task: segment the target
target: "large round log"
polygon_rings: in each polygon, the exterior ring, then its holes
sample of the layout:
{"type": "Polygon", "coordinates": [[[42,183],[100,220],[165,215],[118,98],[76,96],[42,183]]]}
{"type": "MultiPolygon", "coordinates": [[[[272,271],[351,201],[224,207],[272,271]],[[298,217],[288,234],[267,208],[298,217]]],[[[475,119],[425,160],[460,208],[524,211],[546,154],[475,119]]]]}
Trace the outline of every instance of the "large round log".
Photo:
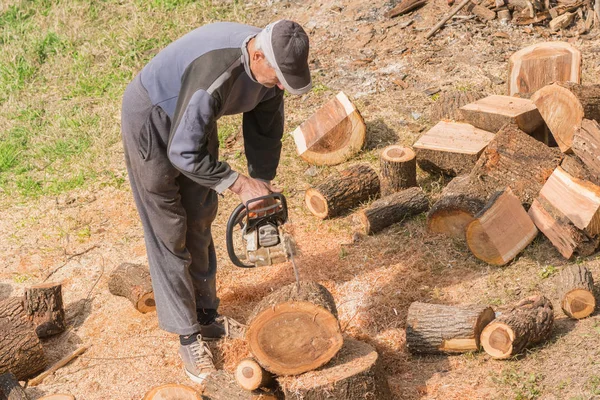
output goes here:
{"type": "Polygon", "coordinates": [[[377,173],[369,166],[365,164],[360,164],[351,167],[343,171],[337,176],[330,176],[325,181],[313,188],[307,189],[305,197],[305,203],[312,214],[322,219],[334,217],[347,212],[362,203],[379,196],[380,192],[380,182],[377,173]]]}
{"type": "Polygon", "coordinates": [[[295,376],[280,377],[277,379],[285,395],[286,400],[323,400],[327,399],[346,400],[364,399],[369,400],[387,400],[392,398],[387,381],[380,367],[378,354],[372,345],[347,337],[344,340],[344,345],[336,357],[323,367],[318,370],[295,376]]]}
{"type": "Polygon", "coordinates": [[[318,368],[333,358],[342,346],[343,340],[337,316],[337,311],[333,298],[326,288],[315,282],[301,282],[299,291],[296,283],[288,285],[268,295],[257,305],[249,319],[249,326],[246,336],[251,353],[259,364],[268,371],[277,375],[295,375],[318,368]]]}
{"type": "Polygon", "coordinates": [[[148,268],[142,265],[128,263],[124,263],[120,265],[111,273],[108,284],[110,292],[115,295],[126,297],[133,304],[136,309],[142,313],[145,313],[156,310],[150,274],[148,268]]]}
{"type": "Polygon", "coordinates": [[[62,291],[62,285],[54,283],[35,285],[30,287],[25,290],[25,301],[24,299],[25,310],[36,326],[36,333],[38,337],[43,338],[63,332],[66,327],[65,314],[63,306],[62,291]]]}
{"type": "Polygon", "coordinates": [[[416,156],[414,151],[410,148],[397,145],[392,145],[383,149],[380,158],[381,182],[381,189],[382,195],[388,195],[402,190],[411,187],[417,186],[416,173],[416,156]]]}
{"type": "Polygon", "coordinates": [[[429,202],[423,191],[420,187],[412,187],[389,195],[374,202],[367,208],[359,213],[359,218],[367,235],[376,233],[393,224],[400,222],[409,217],[420,214],[427,211],[429,207],[429,202]]]}
{"type": "Polygon", "coordinates": [[[24,380],[43,370],[46,366],[46,359],[40,342],[35,330],[35,326],[29,319],[24,309],[24,299],[20,297],[13,297],[0,302],[0,373],[10,372],[14,374],[18,380],[24,380]]]}
{"type": "Polygon", "coordinates": [[[263,387],[270,387],[274,382],[273,375],[264,369],[252,358],[246,358],[241,360],[236,367],[235,374],[235,378],[238,384],[245,390],[252,391],[263,387]]]}
{"type": "Polygon", "coordinates": [[[166,384],[154,388],[147,392],[143,399],[144,400],[201,400],[201,396],[192,388],[188,386],[179,384],[166,384]]]}
{"type": "Polygon", "coordinates": [[[409,306],[406,325],[406,341],[408,350],[413,354],[422,353],[436,354],[443,353],[459,353],[480,350],[480,335],[484,327],[494,319],[495,315],[492,307],[476,305],[453,306],[415,302],[409,306]]]}
{"type": "Polygon", "coordinates": [[[519,354],[524,350],[549,338],[553,327],[554,317],[552,304],[545,296],[534,296],[523,300],[510,310],[502,314],[484,328],[481,337],[481,343],[485,351],[495,359],[506,359],[519,354]]]}
{"type": "Polygon", "coordinates": [[[562,270],[559,276],[559,296],[561,307],[565,314],[569,317],[575,319],[582,319],[592,314],[595,309],[596,301],[593,293],[594,283],[591,272],[585,267],[581,265],[573,265],[562,270]]]}
{"type": "Polygon", "coordinates": [[[10,373],[5,373],[0,375],[0,399],[7,400],[29,400],[29,398],[22,387],[20,385],[14,374],[10,373]]]}
{"type": "Polygon", "coordinates": [[[238,385],[233,375],[223,370],[210,374],[204,381],[205,386],[202,395],[203,395],[202,399],[209,400],[276,400],[280,399],[279,393],[275,390],[272,391],[262,390],[249,391],[245,390],[238,385]]]}

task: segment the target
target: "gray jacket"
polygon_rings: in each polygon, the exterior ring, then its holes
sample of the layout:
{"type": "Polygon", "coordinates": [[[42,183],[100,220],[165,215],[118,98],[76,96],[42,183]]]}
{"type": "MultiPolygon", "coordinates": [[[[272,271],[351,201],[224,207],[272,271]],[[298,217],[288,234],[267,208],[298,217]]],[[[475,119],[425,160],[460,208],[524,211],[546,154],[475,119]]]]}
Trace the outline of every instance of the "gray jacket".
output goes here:
{"type": "Polygon", "coordinates": [[[172,123],[168,147],[168,156],[172,164],[185,175],[199,184],[212,188],[220,193],[229,187],[238,176],[228,164],[218,160],[218,148],[217,121],[221,116],[243,113],[243,128],[244,144],[250,177],[266,180],[273,180],[279,162],[284,123],[283,91],[276,87],[267,88],[255,81],[249,68],[249,60],[246,43],[259,32],[260,28],[234,23],[216,23],[200,27],[177,40],[158,53],[141,71],[141,80],[148,93],[153,104],[161,107],[171,118],[172,123]]]}

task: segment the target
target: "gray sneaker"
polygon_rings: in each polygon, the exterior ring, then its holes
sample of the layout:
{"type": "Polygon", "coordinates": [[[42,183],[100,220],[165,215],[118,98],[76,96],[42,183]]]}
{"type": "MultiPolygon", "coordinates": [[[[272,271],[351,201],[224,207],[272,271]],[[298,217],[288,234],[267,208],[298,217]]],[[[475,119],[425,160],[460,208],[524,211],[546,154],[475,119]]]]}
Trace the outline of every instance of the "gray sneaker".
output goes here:
{"type": "Polygon", "coordinates": [[[184,370],[190,379],[195,382],[201,384],[211,373],[216,371],[213,360],[213,356],[206,343],[202,340],[202,336],[198,335],[196,341],[188,345],[180,345],[179,354],[184,364],[184,370]]]}
{"type": "Polygon", "coordinates": [[[209,341],[218,340],[222,338],[243,338],[246,332],[247,326],[238,322],[231,318],[220,315],[210,324],[200,326],[200,331],[203,339],[209,341]]]}

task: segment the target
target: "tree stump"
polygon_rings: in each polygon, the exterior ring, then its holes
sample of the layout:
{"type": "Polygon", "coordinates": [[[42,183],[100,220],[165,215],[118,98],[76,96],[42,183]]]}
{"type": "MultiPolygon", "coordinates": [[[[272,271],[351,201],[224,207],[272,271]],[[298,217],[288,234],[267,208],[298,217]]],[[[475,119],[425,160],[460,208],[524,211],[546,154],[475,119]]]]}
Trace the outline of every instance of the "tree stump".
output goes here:
{"type": "Polygon", "coordinates": [[[480,129],[495,133],[508,123],[513,123],[526,133],[532,134],[544,124],[543,120],[533,101],[510,96],[492,95],[461,107],[462,120],[480,129]]]}
{"type": "Polygon", "coordinates": [[[314,282],[301,282],[299,292],[296,283],[288,285],[268,295],[257,305],[249,319],[250,323],[246,336],[250,350],[256,361],[269,372],[278,375],[295,375],[318,368],[334,357],[342,346],[343,341],[333,297],[324,287],[314,282]]]}
{"type": "Polygon", "coordinates": [[[464,175],[454,177],[443,190],[439,199],[430,209],[427,216],[427,227],[430,232],[443,234],[450,237],[460,238],[464,238],[466,227],[484,207],[487,199],[485,195],[479,192],[475,185],[471,185],[469,175],[464,175]]]}
{"type": "Polygon", "coordinates": [[[108,284],[110,292],[114,295],[126,297],[132,303],[136,309],[142,313],[146,313],[152,311],[156,308],[154,299],[151,278],[147,267],[142,265],[127,263],[122,263],[111,273],[108,284]]]}
{"type": "Polygon", "coordinates": [[[236,367],[235,376],[237,382],[244,390],[252,391],[261,388],[273,386],[274,382],[273,375],[264,369],[252,358],[246,358],[241,360],[236,367]]]}
{"type": "Polygon", "coordinates": [[[600,85],[582,85],[571,82],[555,82],[538,90],[531,98],[534,102],[556,141],[561,151],[570,154],[575,132],[581,128],[583,119],[600,120],[600,85]]]}
{"type": "Polygon", "coordinates": [[[414,302],[409,306],[406,324],[406,341],[408,350],[413,354],[424,353],[428,354],[451,353],[460,353],[480,350],[480,335],[484,327],[494,319],[495,315],[492,307],[474,305],[462,306],[452,306],[414,302]]]}
{"type": "Polygon", "coordinates": [[[344,93],[340,92],[291,133],[294,138],[298,154],[304,160],[313,165],[334,165],[344,162],[359,151],[365,143],[366,133],[366,126],[360,113],[344,93]]]}
{"type": "Polygon", "coordinates": [[[325,399],[348,400],[362,399],[373,400],[387,400],[392,399],[387,381],[379,366],[379,357],[375,349],[369,344],[345,337],[343,346],[338,355],[322,368],[296,376],[278,377],[278,381],[285,395],[285,400],[321,400],[325,399]]]}
{"type": "Polygon", "coordinates": [[[484,349],[489,355],[496,359],[506,359],[519,354],[524,350],[549,338],[553,327],[554,317],[552,303],[546,298],[542,296],[534,296],[523,300],[510,310],[502,314],[484,328],[481,337],[481,342],[484,349]]]}
{"type": "Polygon", "coordinates": [[[586,267],[579,265],[572,265],[562,270],[559,276],[559,298],[561,302],[561,308],[568,317],[575,319],[582,319],[592,314],[595,309],[596,301],[593,293],[594,285],[592,274],[586,267]]]}
{"type": "Polygon", "coordinates": [[[416,173],[416,156],[413,150],[407,147],[394,145],[384,148],[380,156],[381,184],[381,189],[382,195],[387,195],[411,187],[417,186],[416,173]]]}
{"type": "Polygon", "coordinates": [[[179,384],[166,384],[161,386],[155,387],[145,394],[143,400],[202,400],[201,396],[191,387],[179,384]]]}
{"type": "Polygon", "coordinates": [[[350,167],[343,171],[337,176],[330,176],[322,183],[313,188],[309,188],[306,192],[305,197],[305,203],[312,214],[322,219],[331,218],[347,212],[362,203],[379,196],[380,192],[380,183],[378,175],[370,166],[364,164],[360,164],[350,167]]]}
{"type": "Polygon", "coordinates": [[[280,400],[281,396],[279,392],[275,391],[267,391],[263,390],[247,391],[241,388],[237,383],[234,377],[230,373],[221,370],[211,374],[205,379],[205,385],[202,398],[208,400],[280,400]]]}
{"type": "Polygon", "coordinates": [[[46,366],[46,360],[43,349],[35,330],[35,326],[29,319],[25,311],[22,297],[13,297],[0,302],[0,373],[10,372],[14,374],[18,380],[24,380],[43,370],[46,366]]]}
{"type": "Polygon", "coordinates": [[[572,146],[572,150],[581,160],[590,172],[590,175],[594,178],[586,179],[598,185],[600,178],[600,126],[597,121],[585,119],[581,122],[581,126],[574,134],[572,146]]]}
{"type": "Polygon", "coordinates": [[[393,224],[400,222],[406,218],[426,212],[429,207],[429,202],[423,191],[420,187],[412,187],[396,193],[391,194],[374,202],[367,208],[359,213],[359,218],[362,224],[364,231],[367,235],[376,233],[393,224]]]}
{"type": "Polygon", "coordinates": [[[36,327],[36,333],[39,338],[43,338],[63,332],[66,328],[65,314],[63,306],[62,291],[62,284],[50,283],[31,286],[25,290],[25,298],[24,302],[25,310],[36,327]]]}
{"type": "Polygon", "coordinates": [[[4,373],[0,375],[0,400],[29,400],[29,398],[22,387],[20,385],[17,379],[14,374],[10,373],[4,373]]]}
{"type": "Polygon", "coordinates": [[[461,118],[460,107],[478,100],[486,96],[486,93],[480,90],[465,91],[463,90],[453,90],[448,92],[442,93],[432,106],[431,111],[431,121],[450,120],[458,121],[461,118]]]}

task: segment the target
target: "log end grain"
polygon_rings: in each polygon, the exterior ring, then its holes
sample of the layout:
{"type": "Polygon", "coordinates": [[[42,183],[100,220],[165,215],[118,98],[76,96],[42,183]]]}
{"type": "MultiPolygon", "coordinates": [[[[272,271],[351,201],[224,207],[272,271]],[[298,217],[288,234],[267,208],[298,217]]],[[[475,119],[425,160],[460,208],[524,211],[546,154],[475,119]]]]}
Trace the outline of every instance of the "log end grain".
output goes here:
{"type": "Polygon", "coordinates": [[[453,210],[447,209],[428,214],[427,224],[427,228],[429,232],[447,235],[447,236],[455,238],[464,238],[466,227],[475,219],[472,213],[459,209],[453,210]]]}
{"type": "Polygon", "coordinates": [[[309,188],[306,192],[305,197],[305,202],[310,212],[317,217],[321,219],[325,219],[329,214],[329,207],[325,198],[319,191],[313,188],[309,188]]]}
{"type": "Polygon", "coordinates": [[[506,359],[511,357],[513,353],[513,348],[512,344],[515,339],[515,334],[511,327],[501,322],[492,322],[484,329],[481,336],[481,340],[484,350],[491,356],[496,359],[506,359]]]}
{"type": "Polygon", "coordinates": [[[253,358],[247,358],[240,361],[236,367],[235,374],[235,378],[239,385],[244,389],[250,391],[269,386],[273,383],[273,378],[271,374],[263,369],[253,358]]]}
{"type": "Polygon", "coordinates": [[[200,395],[192,388],[188,386],[177,384],[167,384],[152,389],[144,396],[143,400],[201,400],[200,395]]]}
{"type": "Polygon", "coordinates": [[[571,318],[578,319],[586,318],[594,312],[596,304],[595,298],[592,292],[584,289],[575,289],[565,294],[564,298],[562,299],[561,306],[564,312],[571,318]]]}

